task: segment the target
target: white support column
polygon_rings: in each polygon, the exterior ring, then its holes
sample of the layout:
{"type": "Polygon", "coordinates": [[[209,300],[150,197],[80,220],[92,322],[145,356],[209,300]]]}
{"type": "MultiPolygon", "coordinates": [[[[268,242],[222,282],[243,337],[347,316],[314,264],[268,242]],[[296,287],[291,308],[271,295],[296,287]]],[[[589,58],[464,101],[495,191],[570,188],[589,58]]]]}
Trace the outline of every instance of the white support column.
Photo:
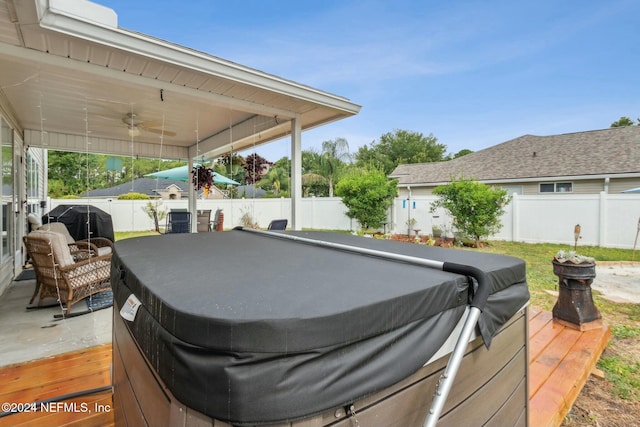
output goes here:
{"type": "Polygon", "coordinates": [[[194,163],[192,157],[189,157],[188,162],[189,177],[188,186],[189,189],[188,194],[189,199],[188,202],[188,209],[191,214],[191,232],[193,233],[197,232],[197,194],[194,185],[192,184],[193,174],[192,174],[194,163]]]}
{"type": "Polygon", "coordinates": [[[291,230],[302,230],[301,206],[302,189],[301,174],[302,161],[301,154],[301,122],[298,116],[291,121],[291,193],[291,230]]]}

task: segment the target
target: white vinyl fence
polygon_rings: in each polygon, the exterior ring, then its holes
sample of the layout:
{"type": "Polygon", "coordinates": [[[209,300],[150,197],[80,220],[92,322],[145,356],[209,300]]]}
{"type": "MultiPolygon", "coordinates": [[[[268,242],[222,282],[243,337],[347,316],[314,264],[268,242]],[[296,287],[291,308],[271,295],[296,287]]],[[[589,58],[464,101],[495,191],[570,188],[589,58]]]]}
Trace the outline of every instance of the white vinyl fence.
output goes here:
{"type": "MultiPolygon", "coordinates": [[[[640,194],[611,194],[601,193],[593,195],[571,195],[559,194],[532,196],[514,196],[502,219],[503,229],[489,239],[538,243],[557,243],[574,245],[574,226],[579,223],[582,231],[579,245],[588,245],[632,249],[640,222],[640,194]]],[[[224,210],[224,228],[229,229],[242,224],[241,218],[246,212],[264,229],[272,219],[285,218],[291,220],[290,199],[245,199],[197,200],[197,209],[224,210]]],[[[432,226],[437,226],[451,233],[451,219],[443,210],[430,213],[430,205],[435,199],[434,195],[409,199],[396,199],[389,213],[386,231],[394,233],[407,233],[407,219],[416,218],[416,224],[412,227],[419,230],[419,234],[431,234],[432,226]]],[[[111,214],[115,231],[139,231],[153,229],[153,222],[142,209],[149,201],[134,200],[88,199],[50,199],[48,206],[52,209],[61,204],[91,204],[111,214]]],[[[313,198],[302,198],[302,228],[332,230],[354,230],[358,228],[357,222],[345,216],[346,208],[339,198],[313,198]]],[[[188,200],[159,200],[160,209],[188,208],[188,200]]]]}

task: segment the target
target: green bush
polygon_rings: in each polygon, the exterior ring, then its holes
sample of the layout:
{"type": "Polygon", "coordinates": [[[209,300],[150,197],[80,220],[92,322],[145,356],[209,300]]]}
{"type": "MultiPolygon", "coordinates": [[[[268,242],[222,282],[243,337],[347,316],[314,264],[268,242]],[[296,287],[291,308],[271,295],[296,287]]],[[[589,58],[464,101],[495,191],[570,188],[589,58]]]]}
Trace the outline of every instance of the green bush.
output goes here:
{"type": "Polygon", "coordinates": [[[340,180],[336,187],[336,193],[348,209],[346,215],[350,218],[356,219],[360,224],[363,229],[376,228],[380,228],[387,217],[387,210],[391,207],[394,198],[397,194],[397,184],[395,180],[389,180],[383,171],[372,169],[374,170],[354,170],[340,180]]]}
{"type": "Polygon", "coordinates": [[[449,211],[454,220],[453,225],[463,236],[474,239],[477,245],[482,237],[487,237],[499,231],[503,227],[499,219],[504,212],[504,206],[509,203],[510,197],[505,190],[492,187],[476,181],[462,179],[457,181],[453,181],[447,185],[436,187],[432,192],[439,198],[430,205],[432,213],[437,207],[442,207],[449,211]]]}
{"type": "Polygon", "coordinates": [[[120,200],[147,200],[151,198],[148,195],[140,193],[135,192],[132,192],[124,194],[118,196],[117,199],[120,200]]]}

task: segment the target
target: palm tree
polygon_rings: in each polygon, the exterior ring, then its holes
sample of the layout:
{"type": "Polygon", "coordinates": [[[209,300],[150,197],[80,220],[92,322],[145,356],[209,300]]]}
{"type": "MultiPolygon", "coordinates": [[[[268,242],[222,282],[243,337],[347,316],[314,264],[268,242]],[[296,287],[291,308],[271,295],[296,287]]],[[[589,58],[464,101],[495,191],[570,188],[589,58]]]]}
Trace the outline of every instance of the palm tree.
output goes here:
{"type": "Polygon", "coordinates": [[[327,179],[323,176],[319,174],[315,173],[304,173],[301,178],[303,193],[304,197],[308,197],[311,195],[318,196],[322,196],[326,194],[324,190],[326,189],[327,185],[327,179]]]}
{"type": "Polygon", "coordinates": [[[288,171],[284,168],[276,166],[270,169],[268,173],[257,183],[258,186],[263,188],[266,187],[271,187],[275,195],[279,195],[281,191],[287,191],[289,187],[289,178],[288,171]]]}
{"type": "Polygon", "coordinates": [[[320,173],[327,178],[329,187],[329,197],[333,197],[333,193],[334,181],[340,170],[344,167],[345,163],[350,161],[351,157],[347,140],[343,138],[337,138],[333,140],[324,141],[322,144],[322,150],[320,162],[320,173]]]}

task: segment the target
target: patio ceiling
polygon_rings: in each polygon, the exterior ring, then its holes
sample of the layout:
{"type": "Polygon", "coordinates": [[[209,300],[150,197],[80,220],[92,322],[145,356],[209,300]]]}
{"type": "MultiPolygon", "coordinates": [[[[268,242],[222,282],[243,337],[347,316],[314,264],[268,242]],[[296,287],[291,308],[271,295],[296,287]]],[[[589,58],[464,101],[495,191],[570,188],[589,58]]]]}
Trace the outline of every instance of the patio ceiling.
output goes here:
{"type": "Polygon", "coordinates": [[[291,120],[298,119],[304,130],[357,114],[360,107],[347,99],[135,32],[124,30],[117,26],[117,16],[113,10],[84,0],[0,0],[0,105],[9,105],[5,114],[24,135],[25,145],[70,151],[87,151],[107,154],[171,159],[214,158],[230,150],[239,151],[287,136],[291,131],[291,120]]]}

